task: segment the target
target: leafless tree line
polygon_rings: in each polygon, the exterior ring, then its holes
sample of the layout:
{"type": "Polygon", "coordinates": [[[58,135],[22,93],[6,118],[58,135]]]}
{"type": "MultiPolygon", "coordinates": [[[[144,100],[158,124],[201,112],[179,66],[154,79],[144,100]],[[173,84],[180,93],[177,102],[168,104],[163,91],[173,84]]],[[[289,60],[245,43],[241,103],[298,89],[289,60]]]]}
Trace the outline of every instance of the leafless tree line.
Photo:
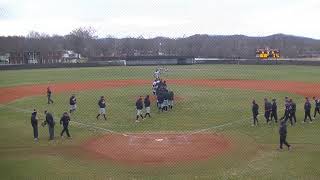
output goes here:
{"type": "Polygon", "coordinates": [[[307,51],[320,51],[320,40],[308,38],[279,34],[263,37],[250,37],[241,35],[223,36],[198,35],[182,38],[174,38],[158,37],[150,39],[146,39],[142,37],[134,38],[123,38],[121,39],[112,37],[100,38],[96,36],[96,32],[93,28],[83,27],[74,30],[67,35],[48,35],[44,33],[40,33],[33,31],[26,36],[0,36],[0,53],[11,52],[15,52],[36,51],[45,54],[56,51],[65,50],[72,50],[80,54],[85,57],[104,56],[110,56],[157,55],[172,55],[202,57],[229,58],[233,57],[240,58],[255,58],[255,50],[258,48],[263,48],[267,47],[279,49],[283,57],[297,57],[307,51]]]}

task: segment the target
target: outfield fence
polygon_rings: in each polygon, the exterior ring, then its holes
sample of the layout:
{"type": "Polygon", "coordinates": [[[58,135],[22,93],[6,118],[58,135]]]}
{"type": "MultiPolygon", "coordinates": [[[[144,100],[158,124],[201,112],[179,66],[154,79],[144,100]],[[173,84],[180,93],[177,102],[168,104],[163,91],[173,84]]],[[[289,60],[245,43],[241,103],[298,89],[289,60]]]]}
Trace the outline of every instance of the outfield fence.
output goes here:
{"type": "Polygon", "coordinates": [[[56,68],[73,68],[92,67],[96,67],[119,66],[146,66],[169,65],[181,65],[204,64],[210,64],[214,65],[221,64],[246,65],[288,65],[311,66],[320,66],[320,61],[308,60],[289,59],[283,60],[259,60],[241,59],[237,60],[231,59],[196,59],[191,62],[185,63],[180,62],[176,60],[168,60],[164,61],[158,60],[129,60],[131,61],[123,60],[115,60],[96,62],[79,63],[69,64],[20,64],[16,65],[10,64],[4,64],[0,65],[0,70],[12,70],[33,69],[56,68]]]}

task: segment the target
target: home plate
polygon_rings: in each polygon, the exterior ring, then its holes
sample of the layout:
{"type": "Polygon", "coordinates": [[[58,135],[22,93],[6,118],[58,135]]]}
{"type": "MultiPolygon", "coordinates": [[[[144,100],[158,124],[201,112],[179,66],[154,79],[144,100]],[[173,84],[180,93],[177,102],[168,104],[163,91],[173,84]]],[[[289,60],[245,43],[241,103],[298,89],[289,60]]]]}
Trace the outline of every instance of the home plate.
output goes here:
{"type": "Polygon", "coordinates": [[[155,139],[155,141],[159,142],[163,141],[163,139],[155,139]]]}

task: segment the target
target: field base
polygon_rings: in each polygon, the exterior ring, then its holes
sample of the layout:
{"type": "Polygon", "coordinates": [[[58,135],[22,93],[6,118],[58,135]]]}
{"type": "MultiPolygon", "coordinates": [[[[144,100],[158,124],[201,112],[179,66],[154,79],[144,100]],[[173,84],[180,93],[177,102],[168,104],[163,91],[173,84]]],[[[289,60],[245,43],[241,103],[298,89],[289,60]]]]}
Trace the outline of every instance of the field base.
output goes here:
{"type": "Polygon", "coordinates": [[[192,162],[198,160],[205,160],[213,158],[226,152],[231,148],[231,143],[229,139],[221,135],[213,134],[140,134],[121,135],[109,134],[97,138],[91,139],[82,145],[82,148],[91,154],[95,157],[113,161],[114,162],[137,165],[162,165],[175,164],[181,162],[192,162]]]}

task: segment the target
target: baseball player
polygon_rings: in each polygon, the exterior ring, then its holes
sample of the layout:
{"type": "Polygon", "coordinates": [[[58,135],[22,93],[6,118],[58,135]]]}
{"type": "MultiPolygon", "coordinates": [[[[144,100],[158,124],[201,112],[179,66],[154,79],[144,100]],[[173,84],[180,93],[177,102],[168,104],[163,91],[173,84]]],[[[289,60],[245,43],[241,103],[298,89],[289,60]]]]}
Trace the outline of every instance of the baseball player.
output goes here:
{"type": "Polygon", "coordinates": [[[154,81],[152,85],[153,96],[154,95],[156,95],[157,85],[157,79],[155,80],[154,81]]]}
{"type": "Polygon", "coordinates": [[[277,104],[276,99],[271,100],[273,101],[272,105],[271,118],[271,122],[274,118],[276,124],[278,120],[277,109],[277,104]]]}
{"type": "Polygon", "coordinates": [[[31,119],[31,123],[33,130],[34,141],[38,141],[38,123],[37,112],[35,108],[33,112],[32,111],[31,119]]]}
{"type": "Polygon", "coordinates": [[[168,90],[167,89],[167,84],[165,80],[164,80],[162,85],[164,89],[168,90]]]}
{"type": "Polygon", "coordinates": [[[162,80],[161,78],[157,84],[157,91],[156,89],[158,95],[159,91],[161,91],[163,89],[164,85],[162,80]]]}
{"type": "Polygon", "coordinates": [[[306,101],[304,107],[305,113],[305,117],[303,123],[305,123],[307,118],[309,117],[310,123],[312,123],[312,120],[310,112],[311,114],[311,104],[308,97],[306,97],[306,101]]]}
{"type": "Polygon", "coordinates": [[[150,105],[151,106],[150,98],[149,100],[149,95],[147,95],[144,100],[144,108],[145,106],[146,113],[144,117],[145,118],[146,118],[148,114],[149,117],[151,117],[150,113],[151,109],[150,105]]]}
{"type": "Polygon", "coordinates": [[[290,111],[291,107],[289,101],[290,100],[286,101],[285,102],[285,109],[283,117],[280,118],[280,120],[283,120],[287,122],[290,117],[290,111]]]}
{"type": "Polygon", "coordinates": [[[54,130],[55,122],[52,114],[46,111],[44,112],[45,114],[46,119],[45,121],[43,125],[43,126],[48,125],[49,135],[49,140],[54,140],[54,130]]]}
{"type": "Polygon", "coordinates": [[[154,73],[154,78],[159,79],[160,77],[160,73],[161,75],[160,69],[159,71],[158,67],[154,73]]]}
{"type": "Polygon", "coordinates": [[[292,127],[297,121],[296,120],[296,103],[291,99],[289,100],[290,106],[290,121],[292,127]]]}
{"type": "Polygon", "coordinates": [[[61,138],[63,138],[63,135],[66,131],[66,133],[68,137],[68,138],[72,138],[71,137],[69,133],[69,129],[68,129],[70,118],[69,114],[66,112],[64,113],[63,114],[63,115],[60,120],[60,125],[63,125],[63,129],[61,133],[60,134],[61,138]]]}
{"type": "Polygon", "coordinates": [[[47,92],[48,104],[53,103],[53,100],[51,99],[52,93],[51,88],[49,87],[47,87],[47,92]]]}
{"type": "Polygon", "coordinates": [[[265,116],[264,114],[267,123],[269,123],[270,119],[270,115],[272,110],[272,105],[267,99],[267,98],[264,99],[265,105],[265,116]]]}
{"type": "Polygon", "coordinates": [[[169,91],[169,95],[168,104],[170,109],[173,109],[174,99],[174,92],[173,91],[169,91]]]}
{"type": "Polygon", "coordinates": [[[163,109],[166,111],[168,111],[168,107],[169,103],[168,104],[169,100],[168,101],[169,97],[169,93],[167,89],[164,89],[163,95],[164,99],[163,104],[163,109]]]}
{"type": "Polygon", "coordinates": [[[285,122],[284,120],[280,122],[279,132],[280,138],[280,147],[281,151],[283,148],[283,144],[285,144],[288,148],[289,151],[291,146],[291,144],[290,146],[286,140],[287,134],[287,129],[286,120],[285,122]]]}
{"type": "Polygon", "coordinates": [[[158,81],[156,81],[157,85],[160,83],[160,80],[161,82],[160,78],[155,79],[158,81]]]}
{"type": "Polygon", "coordinates": [[[158,96],[157,94],[158,109],[160,113],[160,109],[163,113],[164,107],[163,109],[164,105],[163,102],[164,104],[164,97],[163,92],[159,92],[158,96]]]}
{"type": "Polygon", "coordinates": [[[258,118],[257,117],[259,113],[259,106],[254,99],[252,102],[252,108],[253,118],[253,122],[252,126],[254,126],[258,125],[258,118]]]}
{"type": "Polygon", "coordinates": [[[142,97],[138,97],[140,98],[136,101],[136,107],[137,113],[136,118],[136,122],[139,122],[139,115],[142,119],[143,120],[144,119],[142,115],[143,106],[143,102],[142,97]]]}
{"type": "Polygon", "coordinates": [[[156,87],[156,93],[157,99],[156,103],[158,104],[156,104],[159,109],[160,107],[159,98],[158,98],[161,93],[161,86],[162,82],[161,81],[163,80],[157,79],[155,89],[156,87]]]}
{"type": "Polygon", "coordinates": [[[289,97],[287,95],[285,98],[285,104],[289,102],[289,97]]]}
{"type": "Polygon", "coordinates": [[[320,114],[320,99],[315,97],[313,97],[313,99],[315,102],[314,119],[315,118],[317,113],[320,114]]]}
{"type": "Polygon", "coordinates": [[[99,101],[98,102],[99,109],[99,113],[96,117],[97,121],[99,119],[100,115],[103,115],[105,121],[106,119],[107,121],[106,114],[106,108],[105,110],[106,106],[106,102],[104,96],[101,96],[99,101]]]}
{"type": "Polygon", "coordinates": [[[70,107],[70,113],[74,112],[75,110],[76,112],[77,106],[77,100],[74,94],[70,97],[69,101],[70,107]]]}

